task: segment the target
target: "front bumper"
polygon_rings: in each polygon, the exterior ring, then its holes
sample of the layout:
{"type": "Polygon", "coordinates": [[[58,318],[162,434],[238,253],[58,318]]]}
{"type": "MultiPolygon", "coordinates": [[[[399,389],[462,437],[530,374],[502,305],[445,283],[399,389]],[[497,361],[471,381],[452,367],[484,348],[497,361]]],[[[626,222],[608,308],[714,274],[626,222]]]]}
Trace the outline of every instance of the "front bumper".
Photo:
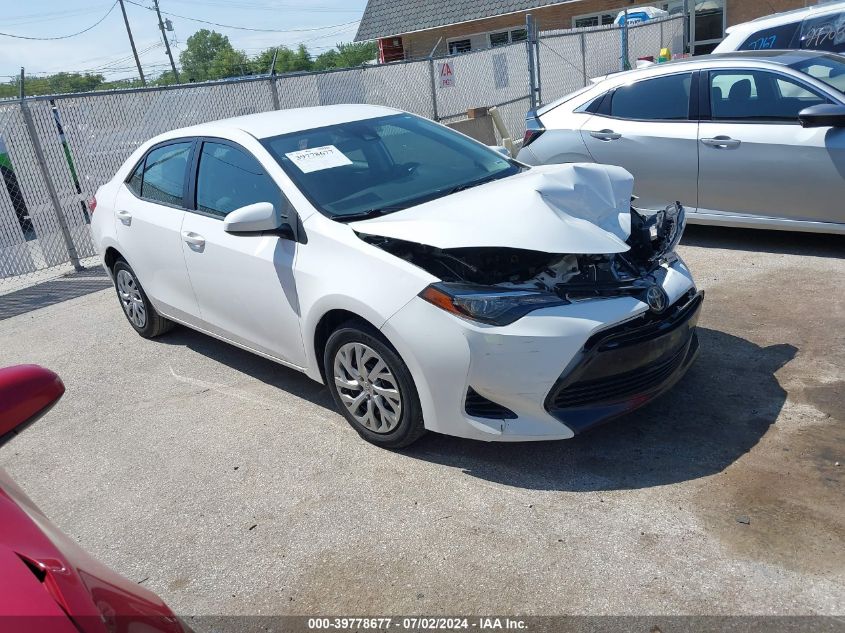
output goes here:
{"type": "MultiPolygon", "coordinates": [[[[616,329],[634,326],[648,314],[648,306],[633,296],[583,301],[536,311],[505,327],[488,326],[458,318],[416,297],[384,324],[382,330],[408,365],[417,387],[426,427],[435,432],[487,441],[526,441],[570,438],[589,427],[641,405],[668,389],[684,372],[696,355],[694,327],[698,311],[685,313],[689,318],[671,320],[676,327],[643,331],[643,345],[626,345],[627,352],[609,353],[607,339],[616,329]],[[605,391],[592,392],[600,397],[557,403],[558,394],[572,395],[566,388],[600,387],[609,390],[622,383],[592,385],[589,381],[610,379],[618,362],[619,381],[627,381],[623,395],[605,397],[605,391]],[[669,356],[670,351],[680,353],[681,347],[687,351],[682,357],[669,356]],[[648,372],[649,379],[639,380],[637,374],[648,372]]],[[[664,267],[658,278],[672,306],[685,305],[696,295],[691,275],[682,261],[664,267]]]]}
{"type": "Polygon", "coordinates": [[[649,313],[615,327],[601,331],[591,337],[549,393],[545,403],[546,410],[574,431],[579,433],[644,405],[671,388],[684,374],[698,355],[699,345],[695,330],[703,302],[704,294],[692,291],[659,316],[649,313]]]}

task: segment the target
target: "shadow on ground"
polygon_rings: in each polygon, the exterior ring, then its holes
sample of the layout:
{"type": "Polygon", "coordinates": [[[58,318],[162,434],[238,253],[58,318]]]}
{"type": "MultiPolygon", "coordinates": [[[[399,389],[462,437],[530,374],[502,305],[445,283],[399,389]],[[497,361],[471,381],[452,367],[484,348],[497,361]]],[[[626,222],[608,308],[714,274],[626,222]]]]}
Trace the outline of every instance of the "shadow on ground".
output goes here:
{"type": "Polygon", "coordinates": [[[0,320],[11,318],[34,310],[46,307],[108,288],[112,286],[111,281],[102,267],[96,266],[26,288],[8,293],[0,296],[0,320]]]}
{"type": "Polygon", "coordinates": [[[687,225],[681,244],[694,247],[728,249],[738,251],[761,252],[776,254],[804,255],[819,257],[842,258],[845,254],[845,235],[802,233],[781,231],[695,225],[687,225]]]}
{"type": "Polygon", "coordinates": [[[206,356],[226,365],[231,368],[293,395],[328,409],[334,411],[334,403],[327,389],[304,374],[212,337],[179,325],[175,330],[154,340],[158,343],[187,347],[197,353],[206,356]]]}
{"type": "Polygon", "coordinates": [[[776,420],[787,396],[773,374],[793,358],[798,350],[791,345],[776,345],[762,348],[744,339],[713,330],[699,328],[701,356],[680,383],[670,392],[650,405],[568,441],[513,445],[485,444],[430,435],[406,450],[409,456],[463,469],[470,476],[516,487],[540,490],[594,491],[644,488],[695,479],[720,472],[754,447],[776,420]]]}
{"type": "MultiPolygon", "coordinates": [[[[521,488],[544,490],[589,491],[642,488],[690,480],[720,472],[752,448],[776,420],[787,396],[773,374],[796,355],[796,348],[787,344],[762,348],[746,340],[714,330],[699,328],[701,356],[681,382],[670,392],[651,405],[569,441],[515,444],[475,442],[431,433],[402,452],[408,457],[459,468],[472,477],[521,488]]],[[[204,335],[182,328],[158,340],[169,344],[185,346],[273,386],[328,409],[335,410],[328,391],[304,375],[204,335]]]]}

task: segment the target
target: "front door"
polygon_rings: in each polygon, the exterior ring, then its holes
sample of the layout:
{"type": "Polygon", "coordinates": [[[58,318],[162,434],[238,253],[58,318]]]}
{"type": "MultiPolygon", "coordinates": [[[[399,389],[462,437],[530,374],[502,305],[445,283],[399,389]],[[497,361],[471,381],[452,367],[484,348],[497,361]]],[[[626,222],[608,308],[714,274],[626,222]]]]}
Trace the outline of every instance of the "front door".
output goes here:
{"type": "Polygon", "coordinates": [[[293,274],[297,243],[275,234],[231,234],[223,231],[223,219],[231,211],[256,202],[271,202],[275,205],[287,204],[279,188],[254,157],[244,149],[224,141],[205,140],[200,148],[195,191],[195,210],[187,212],[181,231],[182,247],[190,278],[198,299],[205,328],[219,336],[299,367],[305,364],[304,347],[300,330],[298,296],[293,274]]]}
{"type": "Polygon", "coordinates": [[[733,213],[794,220],[845,222],[845,179],[845,130],[830,128],[802,128],[798,121],[798,113],[806,107],[830,102],[827,97],[790,76],[772,71],[756,70],[718,70],[709,73],[710,120],[702,120],[700,125],[699,154],[700,164],[699,201],[702,212],[733,213]]]}
{"type": "Polygon", "coordinates": [[[692,211],[698,206],[697,196],[698,156],[697,152],[698,124],[690,115],[690,97],[692,73],[687,72],[647,79],[619,87],[606,97],[601,109],[589,119],[581,129],[582,137],[595,162],[622,166],[634,176],[634,194],[639,197],[635,205],[647,209],[661,209],[678,200],[692,211]]]}

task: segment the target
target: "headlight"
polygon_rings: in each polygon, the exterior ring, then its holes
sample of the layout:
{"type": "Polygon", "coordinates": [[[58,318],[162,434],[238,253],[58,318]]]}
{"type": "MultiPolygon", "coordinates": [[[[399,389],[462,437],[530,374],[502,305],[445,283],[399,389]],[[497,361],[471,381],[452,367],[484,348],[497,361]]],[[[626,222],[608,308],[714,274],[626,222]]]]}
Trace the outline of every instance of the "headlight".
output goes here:
{"type": "Polygon", "coordinates": [[[511,324],[523,316],[537,309],[568,304],[569,302],[553,294],[539,290],[503,289],[452,283],[434,283],[420,293],[420,297],[440,308],[455,315],[488,324],[501,326],[511,324]]]}

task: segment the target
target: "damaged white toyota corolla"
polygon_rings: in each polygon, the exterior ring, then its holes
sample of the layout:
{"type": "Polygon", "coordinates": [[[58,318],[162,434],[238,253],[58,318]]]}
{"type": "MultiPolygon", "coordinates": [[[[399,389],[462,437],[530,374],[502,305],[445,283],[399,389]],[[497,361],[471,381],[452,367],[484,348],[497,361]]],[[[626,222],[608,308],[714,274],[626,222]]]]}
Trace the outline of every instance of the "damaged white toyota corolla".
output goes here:
{"type": "Polygon", "coordinates": [[[328,386],[340,411],[363,438],[385,447],[406,446],[428,430],[475,439],[506,441],[563,439],[643,404],[672,386],[693,362],[698,350],[695,327],[703,299],[675,249],[684,228],[683,210],[676,204],[654,214],[631,210],[632,177],[622,168],[579,164],[529,168],[439,124],[389,108],[347,105],[258,114],[169,132],[142,145],[97,194],[92,231],[130,325],[142,336],[154,338],[178,322],[303,372],[328,386]]]}

